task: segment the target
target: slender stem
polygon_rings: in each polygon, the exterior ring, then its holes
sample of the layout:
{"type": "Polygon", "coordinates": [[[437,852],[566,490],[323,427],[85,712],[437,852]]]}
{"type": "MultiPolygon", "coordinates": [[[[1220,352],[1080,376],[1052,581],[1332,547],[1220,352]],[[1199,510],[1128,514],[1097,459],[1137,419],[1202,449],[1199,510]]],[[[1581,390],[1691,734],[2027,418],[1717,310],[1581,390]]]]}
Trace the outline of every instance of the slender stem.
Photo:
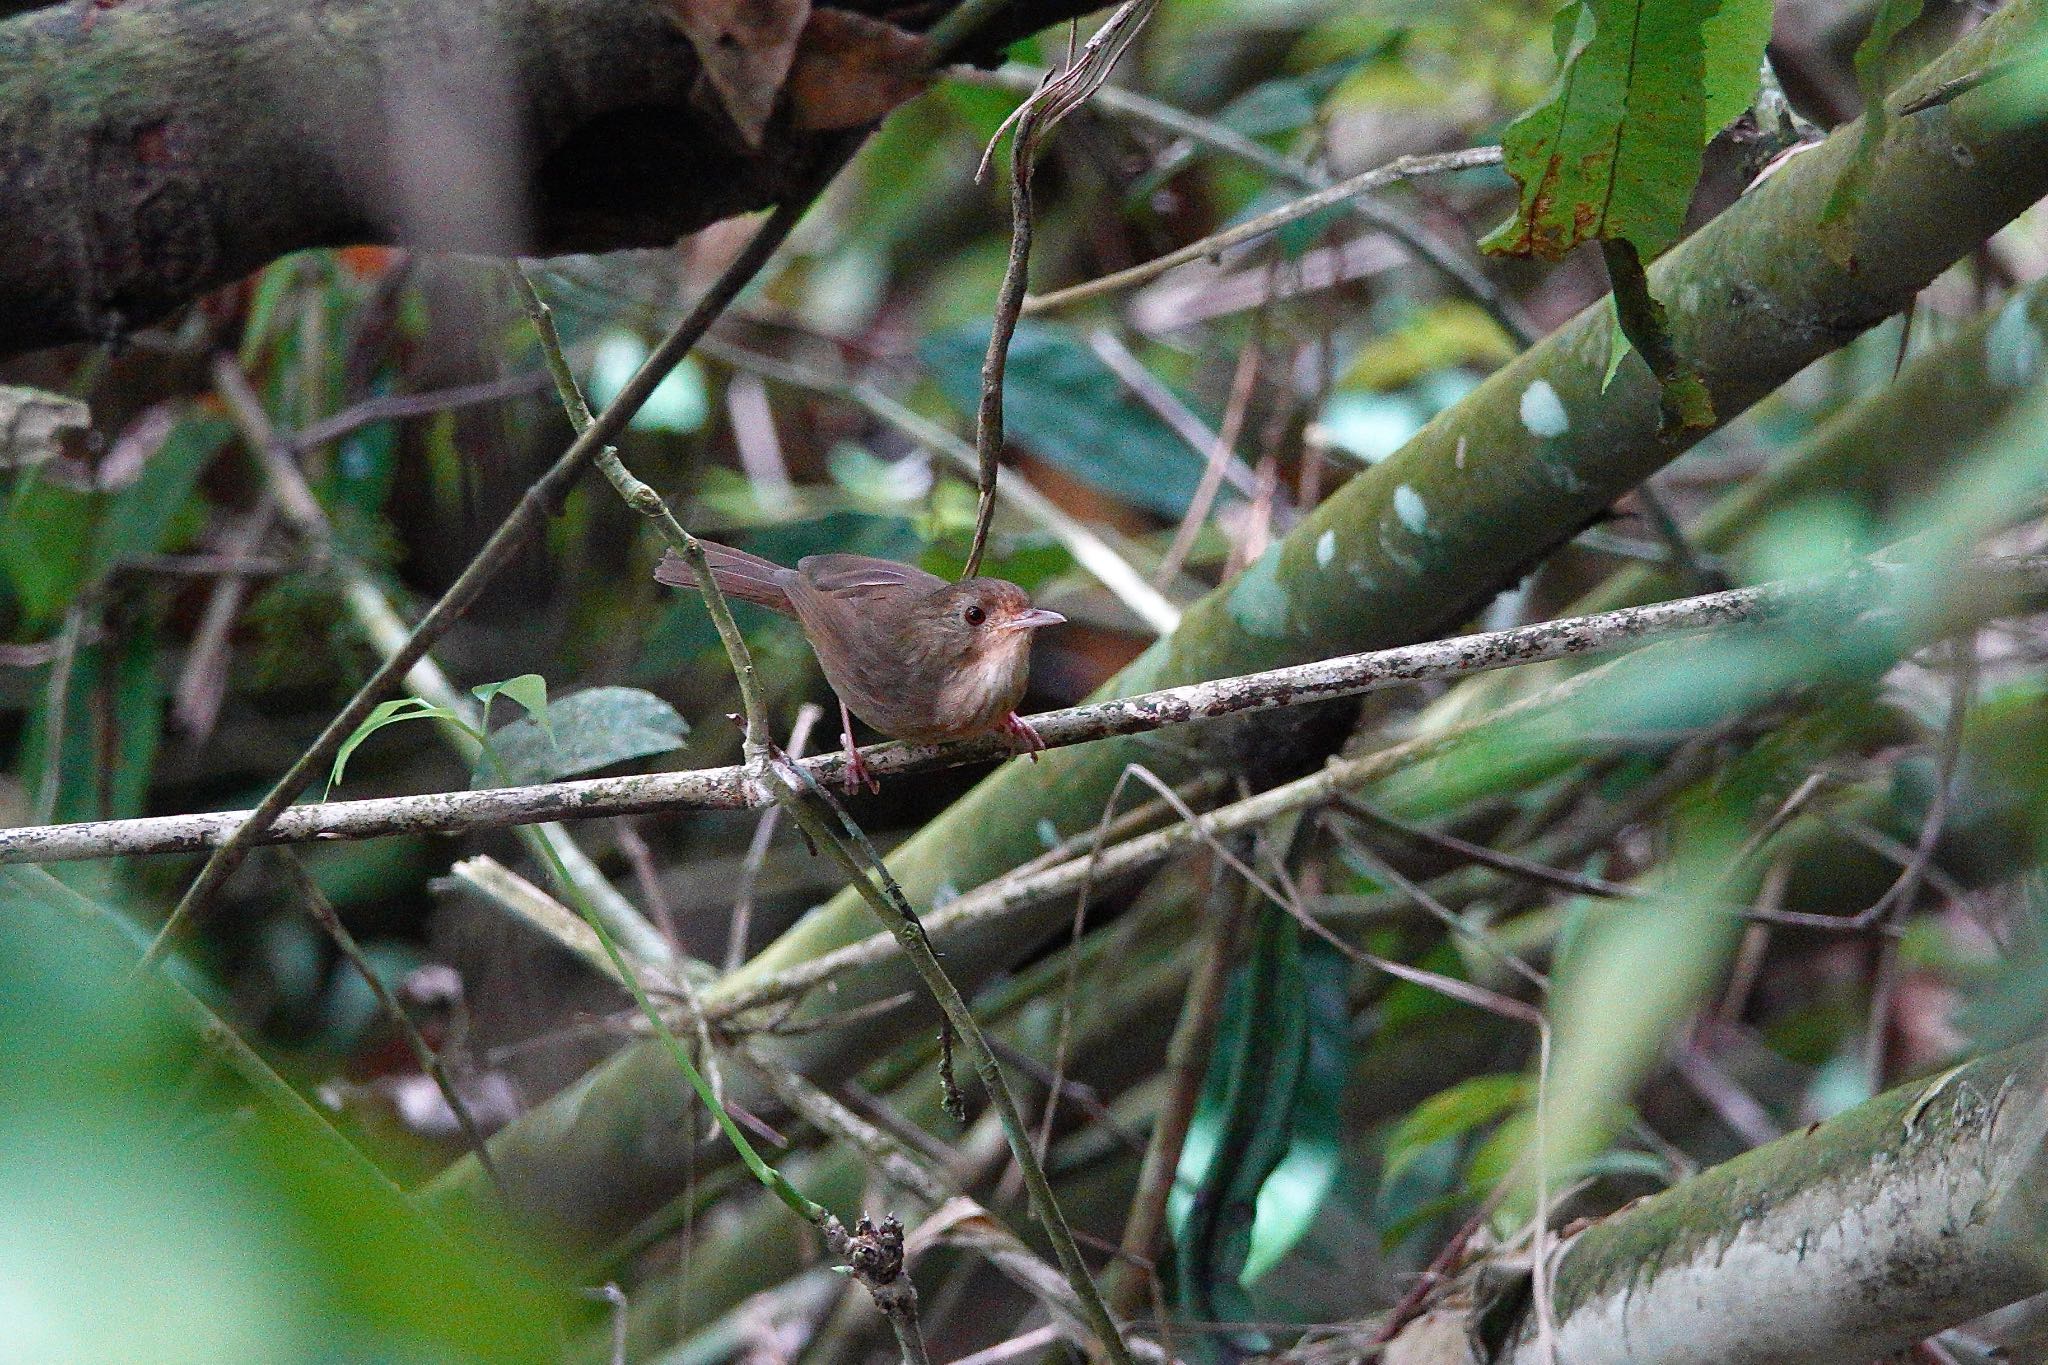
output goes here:
{"type": "Polygon", "coordinates": [[[74,600],[68,609],[54,647],[44,698],[42,765],[31,818],[38,824],[47,824],[54,819],[61,792],[64,765],[63,759],[68,722],[68,705],[72,679],[91,598],[90,589],[74,600]]]}
{"type": "Polygon", "coordinates": [[[1405,156],[1301,197],[1283,206],[1141,264],[1072,287],[1025,299],[1023,315],[1033,316],[1120,291],[1148,281],[1181,264],[1210,257],[1366,193],[1404,179],[1499,165],[1501,148],[1489,146],[1438,154],[1405,156]]]}
{"type": "MultiPolygon", "coordinates": [[[[1243,161],[1305,191],[1321,190],[1332,184],[1334,179],[1323,170],[1286,156],[1219,123],[1126,88],[1106,85],[1095,97],[1102,111],[1154,128],[1243,161]]],[[[1518,303],[1474,262],[1405,211],[1373,198],[1362,197],[1349,200],[1346,205],[1356,217],[1405,245],[1418,258],[1434,268],[1484,308],[1509,335],[1526,348],[1542,334],[1518,303]]],[[[1014,63],[994,72],[959,70],[951,76],[960,81],[1027,92],[1036,88],[1044,73],[1041,69],[1014,63]]]]}
{"type": "Polygon", "coordinates": [[[465,1140],[506,1207],[512,1207],[509,1189],[491,1158],[485,1138],[439,1055],[429,1046],[411,1016],[372,965],[336,911],[296,854],[287,848],[279,856],[308,911],[360,975],[403,1038],[422,1071],[432,1079],[455,1118],[465,1140]]]}
{"type": "MultiPolygon", "coordinates": [[[[682,527],[658,493],[624,466],[614,447],[606,446],[595,456],[596,465],[627,505],[651,521],[666,542],[688,560],[733,669],[742,697],[745,719],[745,751],[750,764],[757,764],[766,753],[769,733],[766,709],[749,648],[708,565],[701,544],[682,527]]],[[[568,365],[549,309],[523,268],[515,265],[511,274],[525,310],[534,325],[564,408],[580,434],[592,430],[594,419],[568,365]]]]}
{"type": "Polygon", "coordinates": [[[880,861],[865,866],[847,839],[815,813],[788,778],[783,778],[789,812],[816,844],[826,850],[905,953],[966,1048],[1022,1174],[1031,1208],[1053,1245],[1057,1259],[1104,1354],[1116,1365],[1132,1365],[1132,1358],[1084,1261],[1033,1147],[1031,1137],[997,1059],[972,1012],[939,963],[921,921],[880,861]]]}
{"type": "MultiPolygon", "coordinates": [[[[608,445],[596,455],[596,463],[629,506],[653,520],[665,539],[688,557],[729,657],[743,695],[747,719],[745,745],[749,769],[765,764],[768,745],[766,713],[749,651],[707,563],[701,545],[681,528],[657,492],[629,472],[608,445]]],[[[750,1172],[795,1214],[830,1233],[839,1223],[827,1210],[806,1198],[759,1156],[732,1120],[717,1086],[708,1083],[654,1006],[643,985],[628,968],[611,937],[586,901],[577,905],[601,941],[626,986],[750,1172]]],[[[515,265],[510,273],[533,324],[565,410],[580,434],[595,430],[594,419],[566,361],[550,312],[523,269],[515,265]]],[[[689,1004],[709,1057],[710,1039],[703,1009],[690,991],[689,1004]]]]}
{"type": "Polygon", "coordinates": [[[999,288],[981,373],[976,435],[978,501],[972,542],[962,577],[977,575],[993,519],[1000,458],[1004,445],[1003,386],[1007,355],[1028,287],[1029,262],[1034,230],[1031,180],[1042,107],[1035,98],[1024,105],[1012,133],[1011,180],[1011,236],[1004,274],[999,288]]]}
{"type": "MultiPolygon", "coordinates": [[[[760,875],[783,809],[779,804],[768,808],[757,822],[742,869],[730,919],[724,966],[728,972],[738,969],[745,962],[751,931],[754,898],[760,875]]],[[[824,714],[823,708],[812,702],[805,702],[800,708],[792,726],[787,752],[793,759],[803,757],[812,730],[824,714]]]]}
{"type": "Polygon", "coordinates": [[[534,483],[399,649],[378,667],[226,841],[213,852],[144,955],[139,970],[156,965],[183,924],[202,909],[257,842],[383,698],[469,606],[496,572],[510,561],[581,474],[764,265],[841,162],[835,151],[759,228],[735,260],[639,368],[602,415],[580,434],[553,466],[534,483]]]}

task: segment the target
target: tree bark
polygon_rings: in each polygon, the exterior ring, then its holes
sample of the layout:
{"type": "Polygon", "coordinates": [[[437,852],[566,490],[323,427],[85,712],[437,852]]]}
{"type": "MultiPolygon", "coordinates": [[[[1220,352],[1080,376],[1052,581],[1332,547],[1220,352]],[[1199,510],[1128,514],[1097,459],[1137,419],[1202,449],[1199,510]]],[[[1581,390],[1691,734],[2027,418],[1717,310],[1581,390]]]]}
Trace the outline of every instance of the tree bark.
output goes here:
{"type": "MultiPolygon", "coordinates": [[[[1381,465],[1351,481],[1238,579],[1191,608],[1182,625],[1101,691],[1116,695],[1430,637],[1450,629],[1698,438],[1661,430],[1659,385],[1633,357],[1602,391],[1613,315],[1603,300],[1487,381],[1381,465]]],[[[1724,423],[1812,362],[1903,307],[1933,278],[2048,191],[2048,127],[1982,127],[1963,102],[1894,122],[1880,148],[1865,198],[1843,225],[1854,256],[1844,265],[1824,254],[1813,228],[1861,130],[1853,125],[1791,162],[1651,269],[1680,351],[1704,377],[1724,423]]],[[[1262,746],[1226,725],[1182,733],[1175,748],[1118,739],[1006,766],[894,853],[890,864],[915,905],[976,885],[1035,854],[1048,825],[1062,837],[1090,828],[1124,766],[1143,761],[1174,782],[1205,765],[1240,766],[1262,746]]],[[[499,1164],[535,1173],[555,1210],[595,1232],[645,1213],[650,1194],[681,1188],[683,1147],[646,1138],[671,1126],[682,1102],[674,1074],[651,1048],[628,1049],[492,1142],[499,1164]]],[[[1899,99],[2028,48],[2048,12],[2048,0],[2016,0],[1907,84],[1899,99]]],[[[938,946],[963,990],[1004,969],[1055,930],[1068,911],[1058,905],[938,946]]],[[[859,899],[844,894],[806,918],[741,971],[741,982],[782,971],[872,932],[859,899]]],[[[855,1033],[784,1041],[792,1066],[834,1076],[890,1044],[877,1020],[855,1033]]],[[[916,988],[901,970],[883,967],[839,983],[836,1011],[916,988]]],[[[475,1163],[459,1163],[436,1184],[445,1196],[475,1188],[475,1163]]]]}
{"type": "MultiPolygon", "coordinates": [[[[2039,1252],[2048,1229],[2048,1045],[2035,1042],[1988,1056],[1937,1077],[1899,1087],[1820,1126],[1789,1135],[1610,1216],[1562,1245],[1557,1254],[1554,1299],[1557,1358],[1576,1365],[1824,1365],[1885,1358],[1937,1332],[2048,1288],[2048,1265],[2039,1252]]],[[[1388,1365],[1477,1365],[1464,1326],[1475,1307],[1467,1296],[1420,1320],[1388,1347],[1388,1365]]],[[[1494,1365],[1533,1365],[1544,1358],[1536,1345],[1533,1309],[1524,1309],[1494,1365]]]]}
{"type": "MultiPolygon", "coordinates": [[[[0,353],[120,336],[295,249],[386,242],[426,251],[548,254],[664,245],[703,225],[773,203],[826,137],[772,120],[761,148],[750,151],[700,83],[697,56],[655,0],[328,0],[316,5],[253,0],[152,0],[152,4],[61,4],[0,25],[0,353]]],[[[1020,0],[993,24],[981,57],[1032,28],[1093,7],[1085,0],[1020,0]]],[[[926,23],[952,7],[939,0],[918,7],[926,23]]],[[[851,0],[845,8],[880,11],[883,0],[851,0]]]]}

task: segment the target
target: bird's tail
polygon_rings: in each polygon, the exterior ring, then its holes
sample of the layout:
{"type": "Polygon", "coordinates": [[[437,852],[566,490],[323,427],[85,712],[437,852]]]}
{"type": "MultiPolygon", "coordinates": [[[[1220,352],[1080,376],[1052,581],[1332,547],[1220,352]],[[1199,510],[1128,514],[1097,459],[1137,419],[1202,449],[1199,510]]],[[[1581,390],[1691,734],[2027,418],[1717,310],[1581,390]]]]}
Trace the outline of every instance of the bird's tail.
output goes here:
{"type": "MultiPolygon", "coordinates": [[[[785,570],[770,560],[706,540],[699,540],[718,588],[726,596],[761,606],[785,615],[795,615],[794,608],[781,582],[785,570]]],[[[657,581],[674,587],[697,588],[698,582],[687,560],[671,548],[666,552],[654,571],[657,581]]]]}

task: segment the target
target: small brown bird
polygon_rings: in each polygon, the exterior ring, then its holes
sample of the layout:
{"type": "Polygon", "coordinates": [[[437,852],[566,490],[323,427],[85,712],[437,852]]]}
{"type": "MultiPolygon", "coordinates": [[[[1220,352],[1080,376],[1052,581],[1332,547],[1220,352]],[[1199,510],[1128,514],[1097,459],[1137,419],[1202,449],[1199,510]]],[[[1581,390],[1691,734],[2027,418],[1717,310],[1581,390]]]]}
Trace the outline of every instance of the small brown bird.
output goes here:
{"type": "MultiPolygon", "coordinates": [[[[1014,710],[1026,690],[1032,636],[1037,629],[1065,621],[1058,613],[1033,607],[1023,589],[1004,580],[980,577],[953,583],[898,561],[848,554],[807,555],[792,569],[748,553],[703,541],[707,562],[721,593],[792,617],[800,623],[840,704],[848,763],[845,786],[879,788],[855,747],[848,710],[884,735],[922,744],[995,732],[1005,735],[1017,751],[1035,754],[1045,742],[1014,710]]],[[[658,582],[695,589],[698,583],[687,561],[670,549],[654,571],[658,582]]]]}

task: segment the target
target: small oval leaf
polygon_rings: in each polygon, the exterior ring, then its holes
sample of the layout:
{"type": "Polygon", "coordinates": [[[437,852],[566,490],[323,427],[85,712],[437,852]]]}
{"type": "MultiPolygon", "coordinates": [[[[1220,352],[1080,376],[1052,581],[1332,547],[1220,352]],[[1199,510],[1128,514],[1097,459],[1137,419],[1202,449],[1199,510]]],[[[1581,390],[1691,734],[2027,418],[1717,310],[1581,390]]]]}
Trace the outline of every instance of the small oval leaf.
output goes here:
{"type": "Polygon", "coordinates": [[[492,733],[491,746],[497,757],[497,771],[491,771],[488,759],[480,760],[472,785],[519,785],[557,780],[631,760],[685,748],[688,723],[670,704],[638,688],[610,686],[584,690],[556,699],[538,714],[547,716],[548,729],[533,715],[509,723],[492,733]]]}

